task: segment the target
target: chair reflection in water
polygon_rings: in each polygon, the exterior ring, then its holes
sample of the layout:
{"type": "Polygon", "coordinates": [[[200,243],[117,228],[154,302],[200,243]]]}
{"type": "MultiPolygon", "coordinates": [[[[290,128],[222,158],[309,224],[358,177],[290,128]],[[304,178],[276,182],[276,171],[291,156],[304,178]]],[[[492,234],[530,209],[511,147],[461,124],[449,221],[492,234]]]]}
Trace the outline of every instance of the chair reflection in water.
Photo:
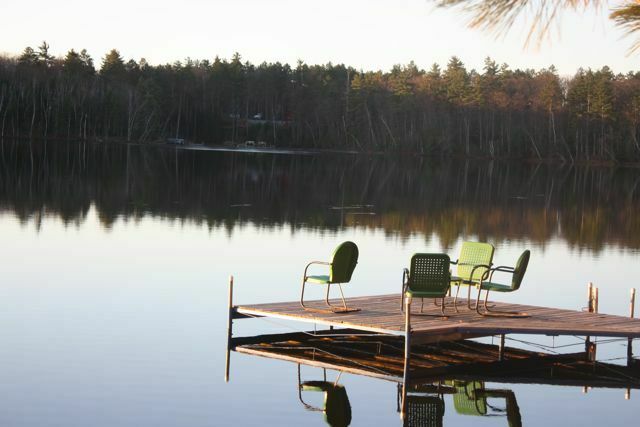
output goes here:
{"type": "Polygon", "coordinates": [[[351,421],[351,406],[344,386],[338,384],[340,376],[333,382],[327,381],[326,373],[326,369],[323,369],[323,381],[301,381],[301,367],[298,363],[298,396],[300,401],[308,411],[312,411],[323,412],[325,422],[332,427],[346,427],[350,425],[351,421]],[[324,403],[322,408],[308,404],[303,398],[303,392],[319,392],[324,393],[324,403]]]}
{"type": "Polygon", "coordinates": [[[521,415],[514,392],[510,390],[500,389],[486,389],[483,382],[479,381],[464,381],[454,380],[449,383],[455,388],[455,393],[453,396],[454,407],[457,413],[462,415],[477,416],[506,416],[509,427],[522,427],[521,415]],[[494,399],[504,399],[505,403],[505,407],[501,408],[494,406],[489,403],[489,398],[494,399]]]}
{"type": "MultiPolygon", "coordinates": [[[[446,392],[446,386],[440,383],[415,386],[408,390],[405,399],[406,404],[404,413],[402,416],[403,426],[410,427],[439,427],[443,426],[443,419],[445,411],[444,393],[446,392]]],[[[403,387],[400,383],[398,386],[397,411],[399,412],[402,401],[402,391],[403,387]]]]}

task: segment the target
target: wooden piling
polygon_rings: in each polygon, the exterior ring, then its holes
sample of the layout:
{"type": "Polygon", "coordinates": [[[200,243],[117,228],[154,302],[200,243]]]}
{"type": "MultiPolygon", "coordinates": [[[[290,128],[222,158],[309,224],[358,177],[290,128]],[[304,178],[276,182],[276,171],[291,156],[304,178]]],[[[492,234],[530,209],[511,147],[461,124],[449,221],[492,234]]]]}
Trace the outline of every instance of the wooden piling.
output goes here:
{"type": "Polygon", "coordinates": [[[227,343],[226,359],[225,368],[225,382],[229,382],[230,362],[230,354],[232,337],[233,317],[233,288],[234,280],[233,275],[230,275],[228,285],[228,320],[227,343]]]}
{"type": "Polygon", "coordinates": [[[411,325],[410,320],[411,300],[410,296],[405,298],[405,341],[404,368],[403,377],[402,394],[401,417],[403,420],[406,413],[406,400],[410,365],[411,343],[411,325]]]}
{"type": "MultiPolygon", "coordinates": [[[[627,367],[631,367],[633,363],[633,339],[629,337],[628,341],[627,352],[627,367]]],[[[630,288],[630,302],[629,317],[634,319],[635,303],[635,296],[636,292],[635,288],[630,288]]]]}
{"type": "MultiPolygon", "coordinates": [[[[589,282],[587,292],[588,299],[587,310],[590,314],[594,312],[594,287],[592,282],[589,282]]],[[[593,344],[590,339],[590,336],[585,336],[585,353],[587,361],[591,361],[592,352],[593,344]]],[[[585,393],[588,391],[586,389],[582,391],[585,393]]]]}

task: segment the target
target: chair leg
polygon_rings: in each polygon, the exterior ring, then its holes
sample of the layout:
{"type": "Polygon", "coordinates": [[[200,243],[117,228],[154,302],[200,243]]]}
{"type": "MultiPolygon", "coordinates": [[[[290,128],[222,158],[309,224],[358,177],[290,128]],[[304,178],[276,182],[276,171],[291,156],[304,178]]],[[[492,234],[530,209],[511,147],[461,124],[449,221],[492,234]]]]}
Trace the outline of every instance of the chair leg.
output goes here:
{"type": "Polygon", "coordinates": [[[337,313],[344,313],[360,311],[360,309],[358,308],[351,308],[347,306],[346,301],[344,297],[343,291],[340,283],[337,283],[339,287],[342,302],[343,306],[342,308],[337,307],[331,304],[330,304],[328,296],[329,296],[329,289],[328,287],[326,301],[327,304],[330,308],[332,312],[337,313]]]}
{"type": "Polygon", "coordinates": [[[497,311],[493,311],[489,309],[488,301],[489,291],[490,290],[486,290],[486,294],[484,300],[484,313],[479,312],[482,316],[497,317],[520,318],[526,318],[531,316],[527,313],[523,312],[497,311]]]}
{"type": "Polygon", "coordinates": [[[468,309],[472,310],[471,303],[471,285],[469,285],[468,288],[468,292],[467,303],[468,309]]]}
{"type": "Polygon", "coordinates": [[[332,307],[330,303],[329,302],[329,296],[330,288],[331,284],[329,282],[327,285],[326,299],[325,297],[326,304],[327,306],[332,307]]]}
{"type": "MultiPolygon", "coordinates": [[[[483,314],[480,310],[480,301],[482,288],[481,285],[478,289],[478,293],[476,301],[476,312],[481,315],[483,315],[483,314]]],[[[487,293],[488,295],[488,290],[487,293]]]]}
{"type": "Polygon", "coordinates": [[[348,308],[344,297],[343,291],[341,285],[342,284],[338,284],[341,296],[342,301],[343,303],[343,307],[345,311],[349,309],[348,308]]]}
{"type": "Polygon", "coordinates": [[[300,300],[300,304],[302,307],[302,308],[306,310],[307,308],[304,303],[304,293],[305,289],[306,279],[307,278],[303,277],[301,295],[300,300]]]}
{"type": "MultiPolygon", "coordinates": [[[[446,305],[445,301],[445,297],[442,297],[442,303],[440,304],[436,304],[437,307],[440,308],[441,314],[438,314],[424,313],[423,307],[424,303],[424,298],[421,298],[421,308],[419,313],[412,314],[415,316],[432,317],[442,318],[440,319],[445,320],[449,319],[448,318],[448,317],[445,313],[445,309],[446,305]]],[[[432,299],[436,300],[440,297],[432,299]]]]}
{"type": "Polygon", "coordinates": [[[456,313],[458,313],[459,312],[457,308],[457,301],[460,289],[460,285],[461,286],[459,282],[457,282],[457,287],[456,294],[454,298],[454,308],[456,313]]]}

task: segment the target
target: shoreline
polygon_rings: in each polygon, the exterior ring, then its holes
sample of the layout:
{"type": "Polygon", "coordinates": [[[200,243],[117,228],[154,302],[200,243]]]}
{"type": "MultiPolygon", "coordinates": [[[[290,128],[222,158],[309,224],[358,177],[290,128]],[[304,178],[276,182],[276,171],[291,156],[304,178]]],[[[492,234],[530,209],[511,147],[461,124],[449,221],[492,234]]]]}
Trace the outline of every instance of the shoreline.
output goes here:
{"type": "Polygon", "coordinates": [[[575,166],[588,167],[627,168],[640,169],[640,161],[587,160],[569,161],[558,158],[535,158],[476,156],[471,156],[444,154],[427,154],[418,152],[400,151],[363,151],[336,149],[285,147],[274,148],[270,147],[260,148],[233,147],[217,144],[191,143],[177,144],[161,141],[150,142],[130,141],[119,139],[105,139],[99,138],[82,140],[73,138],[69,139],[56,137],[48,138],[6,137],[0,139],[0,141],[21,140],[44,142],[51,141],[69,141],[102,144],[126,144],[131,145],[164,148],[172,148],[178,150],[193,151],[256,154],[291,155],[351,155],[382,156],[395,159],[408,157],[438,160],[462,160],[491,162],[492,161],[504,162],[513,161],[534,164],[555,164],[570,167],[575,166]]]}

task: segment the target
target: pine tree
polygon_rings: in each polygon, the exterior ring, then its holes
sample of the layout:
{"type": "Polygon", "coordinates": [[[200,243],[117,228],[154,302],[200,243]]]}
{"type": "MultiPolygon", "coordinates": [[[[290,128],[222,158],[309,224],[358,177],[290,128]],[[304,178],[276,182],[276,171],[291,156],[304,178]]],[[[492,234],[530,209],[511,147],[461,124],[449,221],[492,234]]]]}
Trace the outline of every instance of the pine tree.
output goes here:
{"type": "Polygon", "coordinates": [[[102,66],[99,73],[105,77],[115,79],[119,79],[124,77],[126,71],[124,61],[120,54],[118,50],[113,49],[108,53],[107,53],[103,59],[102,66]]]}

